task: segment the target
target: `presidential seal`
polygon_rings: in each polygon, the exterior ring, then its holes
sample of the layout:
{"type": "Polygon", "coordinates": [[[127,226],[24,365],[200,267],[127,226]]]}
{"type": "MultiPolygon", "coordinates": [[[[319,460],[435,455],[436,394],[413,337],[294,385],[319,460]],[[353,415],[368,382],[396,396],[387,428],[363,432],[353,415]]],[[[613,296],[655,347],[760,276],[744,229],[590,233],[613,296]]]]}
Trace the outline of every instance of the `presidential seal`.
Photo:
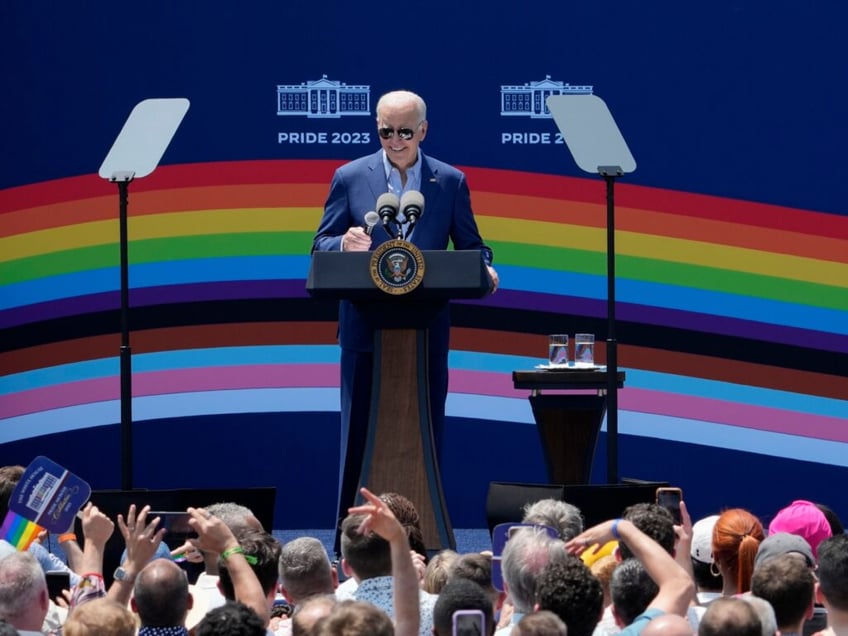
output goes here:
{"type": "Polygon", "coordinates": [[[374,250],[370,263],[371,280],[384,292],[394,295],[403,295],[416,289],[423,279],[425,270],[425,265],[422,252],[418,247],[411,243],[400,239],[395,239],[384,243],[374,250]]]}

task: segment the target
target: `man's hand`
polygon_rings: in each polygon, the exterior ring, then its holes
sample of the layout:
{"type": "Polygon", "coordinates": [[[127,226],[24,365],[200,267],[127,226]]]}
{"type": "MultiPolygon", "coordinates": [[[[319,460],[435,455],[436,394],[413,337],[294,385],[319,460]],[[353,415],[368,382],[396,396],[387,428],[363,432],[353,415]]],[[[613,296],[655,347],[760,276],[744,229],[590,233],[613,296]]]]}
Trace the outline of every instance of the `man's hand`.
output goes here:
{"type": "Polygon", "coordinates": [[[419,584],[423,586],[425,576],[427,567],[424,556],[413,550],[410,550],[410,555],[418,578],[419,584]]]}
{"type": "Polygon", "coordinates": [[[190,508],[186,509],[192,516],[188,523],[198,534],[198,538],[189,540],[198,550],[220,554],[233,547],[237,546],[238,542],[229,527],[220,519],[203,508],[190,508]]]}
{"type": "Polygon", "coordinates": [[[170,552],[172,558],[176,561],[183,559],[184,560],[191,563],[202,563],[204,559],[202,554],[191,542],[187,541],[184,544],[170,552]]]}
{"type": "Polygon", "coordinates": [[[371,531],[390,542],[402,536],[406,542],[406,536],[400,523],[386,504],[378,497],[364,487],[359,490],[369,503],[349,508],[349,513],[367,515],[357,530],[362,534],[371,531]]]}
{"type": "Polygon", "coordinates": [[[82,529],[86,542],[91,541],[102,548],[113,534],[115,523],[90,502],[88,502],[82,511],[82,529]]]}
{"type": "Polygon", "coordinates": [[[143,568],[155,554],[166,532],[164,528],[156,530],[160,520],[158,516],[148,523],[146,518],[150,510],[149,504],[145,506],[136,514],[136,506],[131,504],[125,521],[122,515],[118,514],[118,525],[125,541],[127,553],[126,562],[129,566],[128,570],[135,574],[143,568]]]}
{"type": "Polygon", "coordinates": [[[691,518],[685,504],[682,500],[680,503],[680,507],[682,523],[679,525],[674,525],[675,532],[677,537],[678,545],[684,546],[686,555],[688,555],[693,536],[693,531],[691,518]]]}
{"type": "Polygon", "coordinates": [[[492,281],[492,286],[491,293],[493,294],[498,289],[499,283],[499,277],[495,269],[491,265],[487,265],[488,273],[492,281]]]}
{"type": "Polygon", "coordinates": [[[593,553],[598,551],[609,541],[618,539],[618,537],[614,536],[612,530],[614,524],[616,520],[608,520],[585,530],[584,532],[566,542],[565,547],[567,551],[578,556],[588,549],[592,549],[593,553]]]}
{"type": "Polygon", "coordinates": [[[355,226],[348,229],[342,239],[342,251],[369,251],[372,241],[371,236],[367,234],[362,227],[355,226]]]}

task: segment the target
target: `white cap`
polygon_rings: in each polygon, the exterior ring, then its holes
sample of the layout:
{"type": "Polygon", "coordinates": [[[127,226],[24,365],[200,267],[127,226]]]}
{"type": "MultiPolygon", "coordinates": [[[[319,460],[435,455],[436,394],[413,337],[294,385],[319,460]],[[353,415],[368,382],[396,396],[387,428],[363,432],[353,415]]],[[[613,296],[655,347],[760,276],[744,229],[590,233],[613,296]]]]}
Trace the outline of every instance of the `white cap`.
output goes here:
{"type": "Polygon", "coordinates": [[[692,558],[703,563],[713,563],[712,542],[713,529],[719,517],[718,515],[712,515],[696,522],[693,526],[693,533],[690,553],[692,558]]]}

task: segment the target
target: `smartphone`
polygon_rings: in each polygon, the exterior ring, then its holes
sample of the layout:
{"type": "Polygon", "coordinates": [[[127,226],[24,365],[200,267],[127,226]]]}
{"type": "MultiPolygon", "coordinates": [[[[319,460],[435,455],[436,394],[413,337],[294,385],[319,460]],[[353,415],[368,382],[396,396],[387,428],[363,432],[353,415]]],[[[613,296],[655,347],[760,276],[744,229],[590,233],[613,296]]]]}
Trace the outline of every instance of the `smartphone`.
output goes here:
{"type": "Polygon", "coordinates": [[[669,511],[672,515],[674,519],[674,523],[678,525],[682,523],[682,518],[680,509],[680,505],[682,498],[682,489],[675,487],[661,487],[656,489],[656,504],[669,511]]]}
{"type": "Polygon", "coordinates": [[[188,512],[170,511],[149,511],[147,517],[148,521],[158,517],[160,518],[158,529],[166,528],[166,538],[183,539],[190,537],[197,537],[196,533],[188,522],[191,516],[188,512]]]}
{"type": "Polygon", "coordinates": [[[452,636],[481,636],[485,633],[485,616],[481,610],[456,610],[452,616],[452,636]]]}
{"type": "Polygon", "coordinates": [[[50,600],[54,600],[58,597],[63,599],[62,591],[66,589],[71,590],[70,573],[66,571],[46,571],[45,576],[50,600]]]}

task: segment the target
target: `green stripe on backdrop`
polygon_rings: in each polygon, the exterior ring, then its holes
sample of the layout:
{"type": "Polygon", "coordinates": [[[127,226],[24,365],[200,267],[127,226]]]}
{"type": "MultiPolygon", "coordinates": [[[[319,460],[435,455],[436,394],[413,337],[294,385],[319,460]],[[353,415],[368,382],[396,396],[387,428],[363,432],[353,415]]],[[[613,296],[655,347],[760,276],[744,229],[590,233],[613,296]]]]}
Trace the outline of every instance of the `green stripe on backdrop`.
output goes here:
{"type": "MultiPolygon", "coordinates": [[[[166,261],[205,258],[243,256],[288,255],[308,255],[311,249],[313,234],[289,232],[260,232],[262,233],[221,234],[131,241],[128,247],[130,264],[142,264],[166,261]]],[[[109,244],[62,251],[0,263],[0,285],[6,285],[59,275],[118,266],[120,257],[118,244],[109,244]]]]}
{"type": "Polygon", "coordinates": [[[565,248],[559,248],[541,245],[510,242],[485,241],[494,250],[494,265],[507,265],[555,271],[562,271],[596,275],[606,275],[606,255],[598,252],[565,248]]]}
{"type": "Polygon", "coordinates": [[[617,257],[617,273],[618,277],[660,284],[673,285],[710,291],[838,310],[848,311],[848,295],[844,288],[783,278],[709,267],[634,257],[617,257]]]}
{"type": "MultiPolygon", "coordinates": [[[[848,312],[848,295],[845,288],[782,278],[676,262],[618,255],[616,259],[616,278],[709,291],[838,310],[848,312]]],[[[534,269],[606,276],[606,255],[596,252],[518,243],[489,242],[495,253],[495,267],[500,264],[534,269]]]]}

